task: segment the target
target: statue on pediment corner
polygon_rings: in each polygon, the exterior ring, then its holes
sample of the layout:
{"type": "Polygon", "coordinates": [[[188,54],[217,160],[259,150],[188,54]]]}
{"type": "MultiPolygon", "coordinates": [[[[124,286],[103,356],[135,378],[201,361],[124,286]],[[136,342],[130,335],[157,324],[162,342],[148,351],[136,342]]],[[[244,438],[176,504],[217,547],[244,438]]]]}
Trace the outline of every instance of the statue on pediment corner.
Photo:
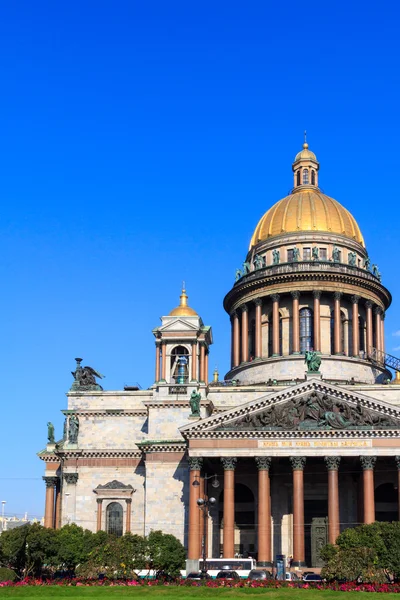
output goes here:
{"type": "Polygon", "coordinates": [[[101,391],[104,389],[96,382],[96,378],[104,379],[104,376],[91,367],[87,366],[83,367],[81,366],[82,358],[75,358],[77,364],[75,372],[71,372],[74,378],[74,381],[71,387],[71,391],[101,391]]]}

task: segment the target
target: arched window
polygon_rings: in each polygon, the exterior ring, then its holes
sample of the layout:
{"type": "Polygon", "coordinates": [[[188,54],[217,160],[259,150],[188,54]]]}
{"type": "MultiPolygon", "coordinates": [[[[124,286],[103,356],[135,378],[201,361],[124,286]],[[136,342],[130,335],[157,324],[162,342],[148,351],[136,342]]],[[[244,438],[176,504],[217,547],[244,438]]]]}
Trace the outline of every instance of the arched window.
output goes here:
{"type": "Polygon", "coordinates": [[[189,352],[187,348],[180,345],[173,348],[171,352],[171,376],[175,381],[177,383],[187,383],[188,379],[189,365],[188,358],[189,352]],[[186,359],[186,364],[184,360],[182,361],[178,360],[182,357],[186,359]]]}
{"type": "Polygon", "coordinates": [[[107,533],[113,534],[120,538],[123,534],[123,509],[120,503],[116,502],[112,502],[107,506],[106,513],[106,529],[107,533]]]}
{"type": "Polygon", "coordinates": [[[303,308],[299,311],[300,321],[300,352],[304,354],[307,350],[311,350],[313,346],[313,311],[309,308],[303,308]]]}
{"type": "Polygon", "coordinates": [[[297,173],[297,185],[299,186],[301,182],[300,175],[300,170],[298,170],[297,173]]]}
{"type": "Polygon", "coordinates": [[[315,185],[315,172],[313,169],[311,172],[311,184],[314,185],[315,185]]]}
{"type": "Polygon", "coordinates": [[[303,185],[309,184],[309,173],[308,169],[304,168],[303,171],[303,185]]]}

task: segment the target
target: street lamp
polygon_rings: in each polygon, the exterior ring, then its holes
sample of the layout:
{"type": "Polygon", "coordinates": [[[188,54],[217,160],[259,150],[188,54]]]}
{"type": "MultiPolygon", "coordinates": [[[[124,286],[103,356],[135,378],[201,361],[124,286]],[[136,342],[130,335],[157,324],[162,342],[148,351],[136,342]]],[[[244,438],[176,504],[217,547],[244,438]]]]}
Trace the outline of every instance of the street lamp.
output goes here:
{"type": "MultiPolygon", "coordinates": [[[[204,480],[204,498],[198,498],[197,503],[198,507],[203,513],[203,525],[202,548],[202,567],[201,571],[202,575],[202,578],[205,578],[207,574],[206,561],[206,537],[207,527],[209,508],[216,504],[216,499],[213,497],[208,497],[207,489],[208,485],[208,480],[211,479],[213,480],[211,484],[214,489],[218,488],[220,484],[216,474],[208,476],[205,474],[203,478],[204,480]]],[[[200,485],[199,481],[196,478],[192,485],[196,487],[200,485]]]]}
{"type": "Polygon", "coordinates": [[[4,510],[6,502],[6,501],[3,500],[1,503],[2,503],[2,533],[4,530],[4,510]]]}

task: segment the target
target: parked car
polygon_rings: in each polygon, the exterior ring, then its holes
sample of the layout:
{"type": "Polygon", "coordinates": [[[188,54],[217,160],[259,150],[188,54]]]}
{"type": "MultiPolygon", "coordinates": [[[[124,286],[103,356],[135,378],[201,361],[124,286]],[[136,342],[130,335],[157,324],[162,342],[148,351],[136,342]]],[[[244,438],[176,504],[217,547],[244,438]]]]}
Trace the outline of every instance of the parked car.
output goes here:
{"type": "Polygon", "coordinates": [[[261,580],[272,579],[272,573],[268,571],[261,569],[254,569],[249,572],[248,579],[253,580],[261,580]]]}
{"type": "Polygon", "coordinates": [[[203,573],[202,571],[198,571],[194,572],[190,572],[186,577],[186,579],[197,580],[212,579],[211,575],[210,575],[206,572],[207,573],[203,573]]]}
{"type": "Polygon", "coordinates": [[[322,577],[318,574],[314,573],[306,573],[303,577],[303,581],[306,582],[315,582],[315,583],[319,582],[323,582],[323,581],[322,577]]]}
{"type": "Polygon", "coordinates": [[[285,579],[287,581],[299,581],[300,579],[298,575],[296,573],[292,572],[286,572],[285,579]]]}
{"type": "Polygon", "coordinates": [[[239,574],[236,571],[232,570],[222,570],[217,573],[216,578],[217,579],[235,580],[239,580],[240,578],[239,574]]]}

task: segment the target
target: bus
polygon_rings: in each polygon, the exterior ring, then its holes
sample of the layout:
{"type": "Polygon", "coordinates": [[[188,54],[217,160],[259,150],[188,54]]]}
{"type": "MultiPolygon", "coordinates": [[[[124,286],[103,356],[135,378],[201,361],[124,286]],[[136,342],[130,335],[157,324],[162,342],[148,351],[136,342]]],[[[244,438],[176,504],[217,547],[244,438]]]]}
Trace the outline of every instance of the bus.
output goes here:
{"type": "MultiPolygon", "coordinates": [[[[213,559],[206,559],[206,569],[209,575],[211,575],[215,579],[218,572],[222,570],[233,570],[237,572],[241,578],[247,578],[250,571],[256,567],[256,560],[250,557],[248,558],[233,558],[229,559],[225,558],[213,559]]],[[[203,560],[200,560],[199,568],[203,571],[203,560]]]]}

